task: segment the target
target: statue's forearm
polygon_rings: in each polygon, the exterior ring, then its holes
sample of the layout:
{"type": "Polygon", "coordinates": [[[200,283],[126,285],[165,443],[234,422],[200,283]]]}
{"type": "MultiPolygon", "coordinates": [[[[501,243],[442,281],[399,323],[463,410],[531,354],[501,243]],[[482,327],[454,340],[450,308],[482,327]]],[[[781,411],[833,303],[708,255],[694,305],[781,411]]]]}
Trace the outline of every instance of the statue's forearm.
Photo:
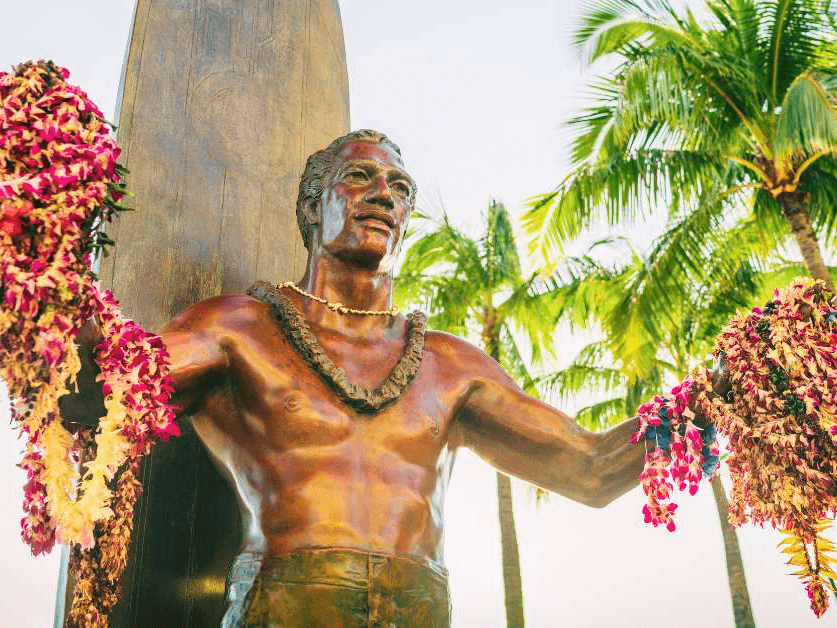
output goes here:
{"type": "Polygon", "coordinates": [[[647,446],[643,438],[637,443],[632,443],[631,438],[638,428],[636,418],[631,418],[606,431],[594,433],[579,429],[585,433],[579,445],[568,451],[560,444],[558,456],[550,452],[551,447],[544,448],[542,457],[544,470],[548,472],[540,481],[547,484],[544,488],[561,493],[589,506],[599,508],[604,507],[639,484],[638,478],[643,468],[647,446]],[[561,488],[568,482],[565,477],[569,474],[576,479],[572,484],[577,494],[569,494],[561,488]]]}
{"type": "Polygon", "coordinates": [[[585,430],[565,414],[514,389],[491,382],[482,382],[473,391],[463,409],[461,421],[465,434],[465,444],[497,468],[531,483],[593,507],[601,507],[637,485],[645,454],[645,442],[631,444],[631,436],[637,429],[637,419],[630,419],[605,432],[595,433],[585,430]]]}
{"type": "Polygon", "coordinates": [[[638,429],[637,418],[631,418],[606,431],[595,434],[597,444],[592,454],[593,462],[593,474],[600,480],[593,505],[601,508],[639,484],[638,478],[643,468],[647,446],[644,438],[636,443],[631,443],[631,437],[638,429]]]}
{"type": "Polygon", "coordinates": [[[646,450],[645,442],[631,443],[631,436],[637,431],[637,421],[631,418],[605,432],[597,433],[588,432],[576,426],[569,438],[559,430],[552,438],[540,443],[533,443],[524,436],[519,436],[520,442],[506,441],[506,451],[517,452],[514,457],[497,456],[488,460],[503,470],[548,490],[561,494],[591,507],[603,507],[638,484],[638,477],[643,467],[646,450]]]}

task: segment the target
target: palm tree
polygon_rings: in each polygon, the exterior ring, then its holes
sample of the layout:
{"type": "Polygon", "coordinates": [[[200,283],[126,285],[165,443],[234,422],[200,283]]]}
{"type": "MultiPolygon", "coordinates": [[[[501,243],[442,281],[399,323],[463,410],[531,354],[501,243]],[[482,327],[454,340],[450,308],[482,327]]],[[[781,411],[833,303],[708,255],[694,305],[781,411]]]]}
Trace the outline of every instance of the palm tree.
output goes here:
{"type": "MultiPolygon", "coordinates": [[[[647,259],[631,252],[627,262],[613,270],[588,260],[584,275],[577,275],[555,289],[557,314],[581,325],[599,327],[606,339],[589,343],[565,369],[539,379],[538,384],[544,395],[557,403],[563,403],[574,394],[597,390],[602,398],[579,410],[576,415],[577,421],[589,430],[603,429],[633,413],[637,406],[697,366],[693,356],[707,355],[719,331],[737,309],[764,302],[766,288],[780,278],[801,271],[798,265],[780,267],[769,273],[759,273],[746,262],[740,265],[736,280],[723,287],[711,279],[691,288],[698,299],[684,298],[675,302],[673,316],[667,316],[668,334],[654,339],[646,334],[633,353],[625,350],[625,345],[612,341],[620,329],[641,326],[643,320],[637,320],[640,308],[624,308],[625,303],[641,303],[660,290],[648,273],[663,249],[658,247],[647,259]],[[645,365],[637,377],[635,363],[645,365]],[[599,298],[592,300],[587,297],[598,293],[599,298]]],[[[723,537],[735,627],[740,628],[754,627],[754,621],[736,534],[728,519],[728,502],[718,474],[711,481],[723,537]]]]}
{"type": "MultiPolygon", "coordinates": [[[[572,150],[573,170],[552,192],[536,199],[525,217],[536,247],[549,258],[589,223],[604,219],[611,224],[626,223],[665,207],[669,213],[670,227],[684,243],[700,242],[710,231],[728,228],[744,217],[769,250],[775,250],[789,234],[794,235],[809,273],[833,288],[817,239],[818,235],[830,243],[835,235],[837,190],[837,26],[831,0],[706,0],[707,20],[701,21],[689,10],[677,12],[664,0],[603,0],[590,6],[575,34],[575,42],[586,51],[591,62],[607,56],[619,66],[593,86],[596,102],[569,123],[576,135],[572,150]]],[[[689,247],[677,245],[683,264],[689,264],[689,247]]]]}
{"type": "MultiPolygon", "coordinates": [[[[590,7],[574,37],[592,61],[608,56],[617,60],[617,68],[594,85],[595,103],[569,123],[576,133],[572,154],[574,169],[552,192],[535,199],[525,219],[536,249],[547,258],[561,252],[563,243],[603,217],[610,224],[623,224],[665,207],[669,226],[638,273],[645,289],[625,291],[605,320],[611,322],[606,348],[621,360],[619,371],[634,388],[654,374],[660,349],[665,348],[678,371],[696,350],[688,324],[700,313],[681,314],[677,303],[696,302],[708,309],[709,303],[694,290],[710,278],[725,290],[733,290],[743,264],[757,265],[784,244],[790,227],[809,273],[833,289],[832,279],[824,262],[816,234],[830,242],[834,236],[837,181],[837,27],[830,0],[707,0],[706,7],[710,20],[704,24],[689,10],[678,12],[665,0],[604,0],[590,7]],[[688,325],[678,329],[678,318],[688,325]]],[[[753,624],[736,593],[735,570],[743,574],[726,547],[737,626],[753,624]]],[[[724,491],[714,490],[720,503],[724,491]]]]}
{"type": "MultiPolygon", "coordinates": [[[[478,241],[469,238],[450,224],[446,215],[434,230],[416,240],[409,248],[396,282],[396,300],[401,303],[421,303],[428,311],[428,326],[460,335],[479,337],[484,350],[497,361],[530,393],[535,391],[514,334],[522,334],[529,339],[533,360],[538,362],[541,346],[552,348],[552,331],[549,296],[541,291],[543,284],[534,273],[528,280],[522,273],[510,217],[503,205],[492,201],[489,206],[484,234],[478,241]]],[[[507,475],[497,472],[498,500],[507,627],[523,628],[524,617],[518,548],[512,505],[511,484],[507,475]]]]}

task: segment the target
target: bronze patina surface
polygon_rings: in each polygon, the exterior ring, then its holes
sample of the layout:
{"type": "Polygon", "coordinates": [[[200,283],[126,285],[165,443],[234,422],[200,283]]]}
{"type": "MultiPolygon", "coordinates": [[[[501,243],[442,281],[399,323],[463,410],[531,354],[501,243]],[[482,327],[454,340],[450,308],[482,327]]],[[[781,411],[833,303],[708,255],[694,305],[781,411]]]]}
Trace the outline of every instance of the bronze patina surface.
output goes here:
{"type": "MultiPolygon", "coordinates": [[[[370,418],[344,401],[309,365],[277,323],[271,306],[248,295],[223,295],[188,307],[162,331],[178,386],[178,400],[193,416],[193,425],[213,458],[236,491],[243,515],[243,550],[276,557],[312,548],[340,548],[442,563],[442,502],[457,448],[468,447],[503,471],[592,506],[602,506],[635,485],[643,463],[644,443],[630,445],[633,419],[603,433],[587,433],[565,414],[523,393],[494,360],[469,343],[441,332],[427,331],[421,367],[402,395],[370,418]]],[[[335,146],[322,173],[321,195],[300,199],[300,217],[310,222],[307,269],[298,285],[321,298],[358,309],[385,310],[391,307],[392,274],[414,199],[413,184],[395,147],[375,134],[361,134],[335,146]]],[[[344,315],[288,289],[283,295],[301,313],[327,356],[343,370],[346,379],[372,390],[387,378],[405,351],[406,317],[344,315]]]]}

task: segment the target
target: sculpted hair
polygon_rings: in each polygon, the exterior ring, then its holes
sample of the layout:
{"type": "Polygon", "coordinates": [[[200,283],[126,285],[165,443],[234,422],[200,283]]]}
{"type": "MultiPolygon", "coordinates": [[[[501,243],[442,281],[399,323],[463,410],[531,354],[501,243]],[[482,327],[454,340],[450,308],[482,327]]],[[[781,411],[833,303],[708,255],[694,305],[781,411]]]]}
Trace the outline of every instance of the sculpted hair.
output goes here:
{"type": "MultiPolygon", "coordinates": [[[[325,148],[315,152],[308,157],[304,171],[301,177],[296,207],[297,222],[306,248],[310,248],[312,226],[303,210],[306,204],[310,203],[315,206],[320,204],[327,179],[331,174],[340,148],[347,143],[359,140],[373,142],[379,144],[385,144],[394,150],[400,157],[401,153],[399,147],[384,134],[373,130],[361,129],[347,134],[336,139],[325,148]]],[[[411,198],[411,208],[415,210],[416,194],[415,184],[411,198]]]]}

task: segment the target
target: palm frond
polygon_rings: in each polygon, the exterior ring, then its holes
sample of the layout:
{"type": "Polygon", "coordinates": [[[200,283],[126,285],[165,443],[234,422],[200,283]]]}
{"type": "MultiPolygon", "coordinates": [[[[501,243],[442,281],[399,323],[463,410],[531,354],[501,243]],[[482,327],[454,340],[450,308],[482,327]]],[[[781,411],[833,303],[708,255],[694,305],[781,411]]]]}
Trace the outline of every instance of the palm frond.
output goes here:
{"type": "Polygon", "coordinates": [[[577,236],[583,229],[596,222],[604,222],[614,225],[627,225],[647,216],[660,204],[671,205],[673,201],[684,202],[690,193],[710,185],[726,168],[719,155],[703,152],[651,150],[642,150],[626,155],[614,155],[604,163],[584,164],[575,169],[553,192],[530,200],[523,218],[524,229],[530,237],[530,251],[547,259],[559,257],[563,250],[563,243],[577,236]]]}
{"type": "Polygon", "coordinates": [[[542,390],[545,397],[556,400],[556,403],[564,403],[575,395],[585,392],[594,391],[604,394],[612,394],[624,390],[628,380],[624,374],[617,368],[602,366],[591,366],[575,362],[563,369],[540,377],[535,381],[538,388],[542,390]]]}
{"type": "MultiPolygon", "coordinates": [[[[646,377],[654,365],[648,354],[648,346],[657,347],[672,328],[676,328],[682,319],[684,302],[688,302],[693,285],[703,279],[716,250],[713,245],[724,210],[723,203],[703,202],[695,209],[674,221],[658,239],[646,259],[635,258],[625,269],[620,282],[611,289],[620,295],[620,301],[613,305],[602,323],[608,334],[608,345],[630,377],[646,377]]],[[[727,275],[735,271],[736,261],[720,257],[715,260],[714,273],[727,275]]]]}
{"type": "Polygon", "coordinates": [[[573,43],[585,53],[586,60],[590,63],[605,55],[624,52],[626,47],[637,41],[646,41],[660,45],[673,41],[687,41],[686,35],[677,26],[677,15],[666,0],[648,0],[636,2],[629,0],[600,0],[585,5],[584,17],[573,33],[573,43]]]}
{"type": "Polygon", "coordinates": [[[544,356],[554,356],[553,336],[555,329],[555,312],[559,297],[557,293],[550,289],[548,282],[541,279],[538,274],[533,274],[527,281],[518,283],[506,299],[497,306],[497,315],[499,320],[511,320],[515,322],[515,327],[526,336],[531,347],[531,360],[534,365],[540,363],[544,356]]]}
{"type": "Polygon", "coordinates": [[[519,280],[521,272],[520,265],[511,217],[502,203],[491,201],[489,205],[485,235],[481,240],[483,252],[483,266],[486,272],[488,285],[498,287],[504,283],[519,280]]]}
{"type": "Polygon", "coordinates": [[[705,83],[695,82],[692,73],[687,72],[682,62],[682,51],[668,48],[645,51],[639,55],[618,75],[618,104],[612,110],[613,136],[613,149],[621,153],[633,150],[653,148],[667,148],[671,150],[694,150],[704,147],[724,153],[740,127],[740,120],[731,112],[726,115],[716,115],[724,105],[714,90],[708,89],[705,83]],[[712,116],[705,115],[707,110],[717,112],[712,116]]]}
{"type": "Polygon", "coordinates": [[[446,331],[460,335],[468,335],[468,323],[473,305],[473,285],[466,277],[446,275],[426,275],[418,274],[406,275],[402,274],[395,285],[394,300],[399,307],[405,308],[414,306],[422,309],[428,313],[428,324],[431,328],[446,331]]]}
{"type": "Polygon", "coordinates": [[[611,79],[603,79],[594,84],[590,98],[593,103],[566,123],[573,137],[570,158],[570,163],[576,165],[598,153],[606,135],[612,133],[613,121],[620,94],[619,86],[611,79]]]}
{"type": "MultiPolygon", "coordinates": [[[[756,3],[751,0],[708,0],[707,7],[720,24],[722,31],[728,34],[724,42],[725,47],[742,63],[746,64],[748,72],[754,77],[759,78],[764,71],[759,48],[762,16],[756,3]]],[[[759,85],[753,84],[754,89],[763,88],[759,80],[759,85]]]]}
{"type": "Polygon", "coordinates": [[[588,273],[572,277],[567,281],[560,281],[556,276],[550,279],[554,282],[550,291],[551,309],[551,323],[568,322],[571,330],[578,327],[586,328],[601,318],[608,307],[611,299],[612,287],[616,278],[613,272],[595,264],[590,264],[588,273]]]}
{"type": "Polygon", "coordinates": [[[805,72],[796,78],[787,90],[778,119],[774,141],[776,158],[790,162],[794,158],[804,158],[814,154],[837,153],[837,101],[827,93],[822,84],[815,75],[805,72]]]}
{"type": "Polygon", "coordinates": [[[834,46],[835,33],[826,20],[828,2],[813,0],[773,0],[762,5],[764,24],[764,74],[769,82],[768,105],[771,110],[776,107],[783,101],[786,92],[796,79],[807,71],[823,46],[834,46]]]}
{"type": "Polygon", "coordinates": [[[578,424],[584,428],[591,431],[599,431],[623,420],[634,412],[635,408],[629,408],[625,397],[617,397],[591,404],[580,409],[576,412],[575,417],[578,424]]]}
{"type": "Polygon", "coordinates": [[[405,277],[418,276],[427,272],[444,268],[449,271],[456,269],[454,273],[463,273],[469,275],[472,280],[482,285],[486,284],[487,278],[483,266],[480,250],[476,243],[453,226],[445,213],[442,223],[437,228],[414,241],[405,253],[401,267],[400,278],[402,282],[405,277]]]}
{"type": "Polygon", "coordinates": [[[508,323],[503,321],[500,328],[500,341],[502,360],[502,365],[524,391],[533,396],[538,397],[539,393],[535,380],[527,367],[527,363],[524,357],[508,323]]]}

